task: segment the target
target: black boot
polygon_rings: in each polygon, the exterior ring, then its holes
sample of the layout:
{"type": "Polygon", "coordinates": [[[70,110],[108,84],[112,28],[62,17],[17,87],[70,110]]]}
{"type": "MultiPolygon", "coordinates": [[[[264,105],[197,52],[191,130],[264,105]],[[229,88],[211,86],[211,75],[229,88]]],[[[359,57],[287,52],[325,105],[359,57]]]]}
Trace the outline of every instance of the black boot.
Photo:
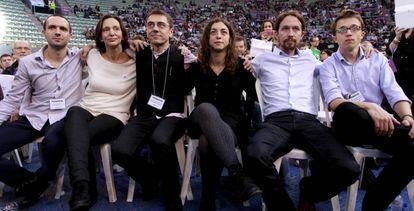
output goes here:
{"type": "Polygon", "coordinates": [[[15,188],[16,194],[17,195],[23,196],[23,199],[18,201],[12,202],[16,205],[18,210],[23,209],[25,209],[33,205],[38,202],[41,196],[48,187],[49,185],[47,180],[41,178],[36,176],[32,179],[25,182],[15,188]]]}
{"type": "Polygon", "coordinates": [[[79,211],[84,210],[88,210],[93,204],[94,203],[90,192],[90,186],[88,182],[86,181],[79,181],[81,182],[76,182],[73,186],[72,194],[71,198],[69,202],[70,208],[70,210],[75,210],[79,211]]]}
{"type": "Polygon", "coordinates": [[[234,187],[234,192],[239,196],[242,201],[247,201],[251,199],[254,196],[260,193],[261,193],[261,191],[248,176],[244,173],[243,168],[240,164],[234,164],[236,165],[231,165],[228,169],[231,180],[235,182],[234,187]]]}

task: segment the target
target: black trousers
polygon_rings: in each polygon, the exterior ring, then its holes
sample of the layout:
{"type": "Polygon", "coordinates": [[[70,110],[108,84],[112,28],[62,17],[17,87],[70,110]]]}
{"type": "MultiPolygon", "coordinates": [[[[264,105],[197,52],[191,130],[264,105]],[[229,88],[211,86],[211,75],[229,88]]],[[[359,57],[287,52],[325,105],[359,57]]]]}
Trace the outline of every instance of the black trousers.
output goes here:
{"type": "Polygon", "coordinates": [[[90,113],[81,107],[75,106],[69,109],[66,118],[65,127],[64,129],[67,142],[67,151],[70,177],[72,185],[80,181],[95,181],[95,173],[93,173],[95,169],[95,164],[92,153],[91,146],[106,143],[114,140],[122,129],[123,123],[114,117],[104,114],[95,117],[90,113]]]}
{"type": "Polygon", "coordinates": [[[116,140],[112,142],[112,154],[113,160],[127,171],[128,175],[138,181],[147,179],[150,177],[160,177],[162,184],[162,194],[166,202],[167,211],[171,207],[181,206],[180,196],[180,188],[178,174],[178,163],[174,143],[184,134],[185,128],[185,119],[174,117],[166,117],[159,119],[155,117],[141,118],[135,117],[130,120],[116,140]],[[150,146],[155,166],[152,166],[142,160],[138,159],[136,153],[147,142],[150,146]],[[151,169],[156,169],[156,172],[151,171],[151,169]]]}
{"type": "Polygon", "coordinates": [[[238,117],[233,115],[222,112],[220,113],[215,106],[209,103],[201,103],[193,110],[189,118],[189,135],[194,138],[199,138],[200,168],[202,176],[202,194],[200,206],[200,210],[215,210],[215,194],[223,168],[224,167],[228,168],[233,165],[239,164],[235,149],[238,139],[236,133],[242,135],[246,140],[247,136],[247,129],[243,131],[245,133],[240,132],[241,127],[241,123],[238,117]]]}
{"type": "Polygon", "coordinates": [[[49,180],[54,180],[56,173],[56,171],[63,156],[65,147],[65,142],[63,134],[63,120],[56,122],[51,125],[47,122],[40,131],[35,130],[25,116],[13,122],[5,122],[0,127],[0,181],[1,181],[10,186],[14,187],[28,180],[33,179],[36,175],[42,179],[49,180]],[[35,174],[19,166],[14,162],[1,157],[6,153],[30,143],[41,136],[45,136],[41,145],[41,151],[42,155],[41,160],[42,164],[35,174]]]}
{"type": "Polygon", "coordinates": [[[343,103],[337,107],[333,119],[333,127],[335,132],[343,143],[354,146],[368,145],[372,145],[381,150],[393,156],[390,162],[384,168],[376,180],[372,188],[368,189],[365,195],[362,208],[364,210],[385,210],[388,206],[412,179],[414,179],[414,170],[412,167],[414,160],[414,144],[413,140],[409,138],[408,134],[409,128],[399,125],[395,125],[394,134],[390,137],[380,137],[375,134],[374,123],[367,111],[352,103],[343,103]]]}
{"type": "Polygon", "coordinates": [[[309,154],[314,160],[310,163],[311,172],[311,176],[303,178],[300,183],[300,187],[301,195],[307,200],[316,202],[329,199],[337,194],[355,181],[358,177],[360,172],[359,167],[354,158],[347,148],[336,139],[328,128],[322,124],[312,115],[306,113],[289,110],[291,111],[276,112],[268,115],[251,140],[247,148],[247,168],[254,181],[259,185],[263,192],[263,198],[269,210],[293,210],[295,209],[292,201],[284,188],[284,184],[273,164],[275,160],[287,153],[294,148],[298,148],[303,150],[309,154]]]}

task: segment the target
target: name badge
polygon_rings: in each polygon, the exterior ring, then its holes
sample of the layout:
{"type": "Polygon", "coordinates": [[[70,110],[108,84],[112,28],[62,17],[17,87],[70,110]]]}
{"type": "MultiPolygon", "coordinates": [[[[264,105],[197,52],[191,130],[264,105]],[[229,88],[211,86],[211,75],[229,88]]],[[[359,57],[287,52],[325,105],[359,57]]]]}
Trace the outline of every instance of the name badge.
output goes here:
{"type": "Polygon", "coordinates": [[[66,105],[65,107],[65,99],[61,98],[63,99],[50,99],[50,109],[53,110],[58,110],[65,109],[66,105]]]}
{"type": "Polygon", "coordinates": [[[365,101],[365,99],[361,93],[362,92],[358,91],[354,93],[350,95],[350,96],[349,100],[353,102],[361,102],[365,101]]]}
{"type": "Polygon", "coordinates": [[[149,105],[159,110],[161,110],[165,102],[166,101],[162,98],[154,95],[151,95],[150,100],[149,98],[148,105],[149,105]]]}

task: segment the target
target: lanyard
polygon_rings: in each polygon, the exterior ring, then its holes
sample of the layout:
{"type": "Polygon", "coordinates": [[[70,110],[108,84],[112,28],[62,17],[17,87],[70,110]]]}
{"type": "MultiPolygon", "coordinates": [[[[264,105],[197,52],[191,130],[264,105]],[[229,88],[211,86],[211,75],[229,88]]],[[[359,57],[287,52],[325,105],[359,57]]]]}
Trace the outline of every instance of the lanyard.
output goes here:
{"type": "MultiPolygon", "coordinates": [[[[166,86],[167,84],[167,75],[169,62],[170,48],[171,47],[168,47],[167,58],[165,70],[165,76],[164,81],[163,90],[161,98],[164,98],[166,86]]],[[[153,90],[153,94],[156,95],[155,92],[156,88],[155,90],[155,85],[154,68],[154,55],[152,55],[152,66],[151,64],[152,74],[153,90]]]]}

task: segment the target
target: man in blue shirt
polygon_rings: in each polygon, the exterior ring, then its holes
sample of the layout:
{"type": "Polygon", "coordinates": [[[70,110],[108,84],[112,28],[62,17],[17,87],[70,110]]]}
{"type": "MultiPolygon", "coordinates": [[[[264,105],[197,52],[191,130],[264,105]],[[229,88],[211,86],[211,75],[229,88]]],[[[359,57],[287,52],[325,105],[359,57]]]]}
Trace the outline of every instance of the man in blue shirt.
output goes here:
{"type": "Polygon", "coordinates": [[[359,176],[359,167],[352,155],[345,146],[335,139],[329,128],[325,126],[316,119],[318,103],[314,101],[315,97],[314,86],[319,85],[315,81],[317,60],[310,51],[303,51],[296,49],[304,34],[305,22],[302,15],[296,11],[289,11],[280,14],[276,20],[276,32],[280,47],[271,52],[267,52],[256,57],[253,61],[253,72],[256,78],[260,78],[264,105],[263,111],[265,120],[251,140],[247,149],[247,160],[246,164],[252,177],[262,190],[264,200],[269,210],[295,210],[293,203],[285,189],[284,185],[273,164],[275,160],[287,153],[294,148],[299,148],[310,154],[314,160],[311,164],[312,175],[301,180],[300,185],[300,197],[299,210],[315,210],[314,203],[318,201],[326,200],[334,196],[354,182],[359,176]]]}
{"type": "Polygon", "coordinates": [[[414,171],[411,166],[414,158],[414,144],[413,140],[414,134],[414,121],[410,107],[411,101],[405,96],[403,91],[397,83],[386,58],[380,53],[375,53],[369,58],[365,58],[360,46],[361,41],[364,35],[363,29],[364,23],[359,13],[352,10],[344,10],[336,19],[332,27],[334,39],[339,44],[339,50],[326,60],[320,69],[320,79],[326,102],[335,113],[333,119],[333,127],[338,136],[343,143],[354,146],[365,145],[372,145],[392,155],[392,159],[377,178],[374,186],[367,190],[363,203],[362,210],[385,210],[388,206],[402,190],[414,177],[414,171]],[[380,107],[384,96],[398,116],[397,118],[380,107]]]}

